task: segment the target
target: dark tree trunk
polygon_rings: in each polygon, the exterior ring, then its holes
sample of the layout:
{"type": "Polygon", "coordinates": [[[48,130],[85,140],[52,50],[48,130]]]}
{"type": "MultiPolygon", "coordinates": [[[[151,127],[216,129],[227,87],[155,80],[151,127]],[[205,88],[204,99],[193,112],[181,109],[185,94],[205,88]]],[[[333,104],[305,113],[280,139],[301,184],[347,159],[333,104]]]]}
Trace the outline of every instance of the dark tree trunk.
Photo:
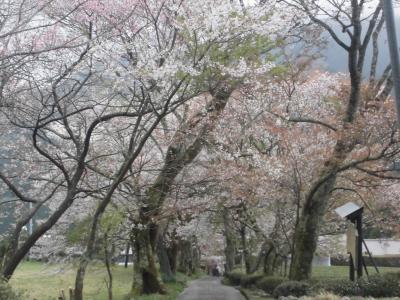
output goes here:
{"type": "Polygon", "coordinates": [[[243,253],[242,251],[245,267],[246,274],[250,274],[251,272],[251,261],[250,252],[248,248],[246,233],[246,228],[245,224],[241,223],[240,233],[242,248],[243,253]]]}
{"type": "Polygon", "coordinates": [[[169,248],[167,248],[167,252],[169,260],[172,273],[175,274],[177,270],[178,253],[179,251],[178,245],[175,239],[171,242],[171,243],[169,248]]]}
{"type": "Polygon", "coordinates": [[[178,261],[179,261],[178,266],[178,271],[184,273],[189,276],[193,275],[196,272],[200,262],[200,252],[196,245],[196,241],[195,237],[191,237],[186,240],[180,240],[178,246],[179,250],[178,261]]]}
{"type": "Polygon", "coordinates": [[[274,247],[270,247],[266,252],[264,258],[264,264],[263,271],[265,275],[269,276],[273,275],[273,271],[272,262],[275,250],[275,248],[274,247]]]}
{"type": "Polygon", "coordinates": [[[331,192],[336,184],[337,172],[340,165],[344,160],[349,150],[344,141],[338,141],[336,146],[334,155],[325,165],[319,176],[319,180],[314,183],[303,207],[302,213],[296,227],[294,237],[294,251],[291,264],[289,277],[293,280],[302,280],[309,279],[311,275],[312,263],[314,253],[316,249],[320,226],[326,211],[331,192]]]}
{"type": "Polygon", "coordinates": [[[147,189],[145,197],[145,206],[141,207],[140,218],[140,224],[145,228],[142,232],[140,241],[145,241],[141,247],[141,251],[146,250],[147,260],[141,260],[141,265],[142,281],[143,285],[147,284],[146,279],[152,283],[145,287],[144,285],[142,291],[146,293],[155,292],[163,292],[162,284],[156,283],[158,276],[158,272],[155,266],[154,252],[158,237],[158,226],[150,221],[158,216],[159,212],[163,205],[165,199],[170,191],[176,177],[181,171],[185,167],[191,163],[203,149],[204,140],[210,132],[214,128],[219,117],[225,107],[234,87],[223,87],[216,91],[212,96],[212,100],[207,104],[207,109],[199,111],[180,126],[167,150],[164,164],[154,183],[147,189]]]}
{"type": "Polygon", "coordinates": [[[179,262],[178,271],[183,273],[189,276],[192,274],[193,267],[192,264],[192,253],[191,245],[190,241],[185,240],[181,240],[179,243],[179,262]]]}
{"type": "Polygon", "coordinates": [[[226,261],[225,270],[227,272],[231,272],[233,269],[235,265],[236,246],[236,242],[234,230],[229,210],[225,208],[223,213],[224,227],[224,232],[226,244],[225,249],[224,249],[226,261]]]}
{"type": "MultiPolygon", "coordinates": [[[[139,291],[146,294],[153,293],[164,293],[164,289],[156,266],[155,251],[158,238],[158,227],[153,220],[156,219],[171,188],[176,177],[184,167],[191,163],[197,156],[203,148],[205,138],[214,127],[228,100],[233,90],[232,87],[224,87],[219,89],[213,94],[213,98],[207,105],[207,109],[201,111],[194,115],[181,125],[177,131],[167,151],[163,166],[155,181],[147,190],[143,200],[144,204],[140,209],[139,223],[143,228],[136,234],[137,254],[137,271],[141,275],[141,279],[133,282],[132,294],[139,291]]],[[[77,298],[74,300],[82,300],[77,298]]]]}
{"type": "Polygon", "coordinates": [[[112,291],[113,287],[113,276],[111,266],[111,259],[113,251],[111,250],[110,252],[109,248],[108,244],[109,244],[108,240],[108,236],[109,235],[105,234],[104,239],[104,256],[107,273],[108,277],[108,281],[106,284],[108,292],[108,300],[112,300],[113,299],[113,295],[112,291]]]}
{"type": "Polygon", "coordinates": [[[128,241],[125,251],[125,256],[124,267],[127,268],[128,266],[129,260],[129,256],[130,244],[128,241]]]}
{"type": "Polygon", "coordinates": [[[269,243],[266,240],[262,245],[256,260],[251,270],[251,273],[255,273],[260,267],[262,263],[265,258],[267,250],[267,247],[269,243]]]}
{"type": "Polygon", "coordinates": [[[151,241],[152,234],[149,229],[154,227],[154,224],[149,224],[141,229],[135,229],[135,261],[134,265],[135,271],[135,276],[132,289],[132,296],[136,296],[142,294],[151,294],[156,293],[165,294],[166,292],[161,280],[161,278],[157,266],[155,244],[151,241]]]}
{"type": "Polygon", "coordinates": [[[171,282],[175,281],[175,277],[170,264],[170,260],[168,254],[167,249],[165,245],[164,238],[162,234],[161,233],[158,240],[157,249],[157,253],[160,265],[160,270],[163,281],[164,282],[171,282]]]}

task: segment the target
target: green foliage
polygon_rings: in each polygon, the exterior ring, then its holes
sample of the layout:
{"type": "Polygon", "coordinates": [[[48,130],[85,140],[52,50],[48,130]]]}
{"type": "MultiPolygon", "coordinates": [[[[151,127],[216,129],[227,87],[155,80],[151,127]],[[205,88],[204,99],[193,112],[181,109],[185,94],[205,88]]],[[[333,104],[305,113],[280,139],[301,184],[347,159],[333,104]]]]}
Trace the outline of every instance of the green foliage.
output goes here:
{"type": "MultiPolygon", "coordinates": [[[[240,59],[245,59],[246,61],[253,62],[261,63],[263,53],[265,55],[273,46],[273,45],[270,39],[264,36],[260,35],[250,35],[243,38],[242,43],[233,43],[229,44],[225,49],[221,49],[219,45],[213,45],[210,49],[210,56],[212,61],[220,63],[226,66],[230,65],[232,63],[236,62],[240,59]]],[[[272,60],[273,57],[267,55],[267,60],[272,60]]]]}
{"type": "MultiPolygon", "coordinates": [[[[92,220],[92,216],[89,216],[81,220],[74,222],[69,228],[66,235],[68,243],[73,244],[80,244],[87,240],[85,239],[89,233],[91,226],[92,220]]],[[[109,210],[101,217],[99,231],[102,234],[115,232],[123,221],[123,217],[121,213],[115,210],[109,210]]]]}
{"type": "Polygon", "coordinates": [[[321,281],[317,283],[313,286],[313,290],[318,291],[324,290],[341,296],[352,296],[375,297],[395,297],[400,296],[400,273],[387,273],[389,274],[379,275],[380,274],[373,275],[368,278],[365,277],[353,282],[345,279],[341,280],[331,280],[321,281]]]}
{"type": "Polygon", "coordinates": [[[400,282],[400,271],[396,271],[398,272],[388,272],[383,274],[384,277],[388,279],[392,279],[396,280],[400,282]]]}
{"type": "Polygon", "coordinates": [[[72,223],[70,227],[68,229],[66,234],[67,242],[73,245],[74,244],[80,244],[85,241],[89,231],[90,225],[92,218],[88,217],[84,219],[83,220],[72,223]]]}
{"type": "Polygon", "coordinates": [[[362,293],[363,297],[393,297],[400,296],[400,282],[394,277],[386,276],[382,276],[378,274],[369,277],[368,279],[361,279],[357,282],[360,286],[362,293]]]}
{"type": "Polygon", "coordinates": [[[343,103],[339,97],[337,96],[326,96],[324,99],[327,104],[328,104],[334,109],[338,112],[342,111],[344,107],[343,103]]]}
{"type": "Polygon", "coordinates": [[[370,225],[368,226],[363,227],[363,237],[366,239],[376,239],[389,238],[395,235],[395,231],[391,228],[383,228],[376,226],[377,227],[373,226],[370,225]]]}
{"type": "Polygon", "coordinates": [[[300,297],[309,294],[310,290],[310,287],[308,283],[300,281],[287,281],[282,283],[276,287],[273,293],[273,297],[276,298],[283,296],[285,297],[290,296],[300,297]]]}
{"type": "Polygon", "coordinates": [[[0,243],[0,262],[1,262],[3,258],[6,254],[9,246],[9,240],[5,238],[6,239],[1,240],[0,243]]]}
{"type": "Polygon", "coordinates": [[[0,300],[18,300],[22,299],[22,293],[14,291],[8,283],[4,280],[0,278],[0,300]]]}
{"type": "Polygon", "coordinates": [[[119,227],[124,220],[124,217],[122,213],[116,210],[109,210],[102,216],[100,224],[100,229],[103,233],[106,232],[113,232],[117,231],[119,227]]]}
{"type": "MultiPolygon", "coordinates": [[[[250,34],[241,38],[240,42],[236,40],[229,42],[223,47],[219,44],[199,44],[197,39],[191,36],[191,33],[183,31],[179,34],[185,39],[194,46],[189,48],[192,53],[188,53],[188,57],[192,57],[196,53],[208,53],[211,62],[215,63],[205,67],[202,70],[199,75],[195,76],[190,75],[191,78],[201,84],[210,81],[227,80],[226,76],[221,71],[219,67],[214,67],[217,65],[228,67],[236,66],[240,60],[244,60],[249,64],[256,66],[260,66],[268,62],[275,61],[277,56],[271,54],[271,49],[276,48],[276,43],[274,42],[268,37],[256,34],[250,34]]],[[[184,72],[177,72],[177,79],[182,79],[189,75],[184,72]]],[[[234,79],[230,78],[232,84],[240,82],[240,78],[234,79]]],[[[281,70],[277,70],[279,73],[281,70]]]]}
{"type": "Polygon", "coordinates": [[[270,72],[271,75],[274,76],[281,78],[286,76],[289,69],[288,68],[286,65],[282,64],[283,65],[278,65],[271,69],[270,72]]]}
{"type": "Polygon", "coordinates": [[[246,275],[241,272],[237,271],[232,271],[234,272],[226,273],[225,272],[225,276],[226,280],[223,282],[226,283],[229,285],[239,286],[241,283],[242,278],[246,275]]]}
{"type": "Polygon", "coordinates": [[[163,283],[175,283],[176,281],[176,280],[175,276],[171,275],[173,276],[166,275],[168,274],[161,273],[161,276],[163,283]]]}
{"type": "Polygon", "coordinates": [[[330,292],[337,295],[344,296],[360,296],[362,293],[357,281],[351,281],[347,279],[342,279],[338,280],[328,279],[329,280],[319,281],[313,285],[312,289],[317,292],[325,291],[330,292]]]}
{"type": "Polygon", "coordinates": [[[257,281],[256,286],[258,288],[266,292],[267,293],[272,294],[276,287],[286,281],[287,279],[283,277],[273,276],[266,276],[257,281]]]}
{"type": "Polygon", "coordinates": [[[248,288],[254,286],[259,280],[263,278],[263,275],[259,274],[249,274],[251,275],[246,275],[242,276],[240,283],[241,286],[245,288],[248,288]]]}

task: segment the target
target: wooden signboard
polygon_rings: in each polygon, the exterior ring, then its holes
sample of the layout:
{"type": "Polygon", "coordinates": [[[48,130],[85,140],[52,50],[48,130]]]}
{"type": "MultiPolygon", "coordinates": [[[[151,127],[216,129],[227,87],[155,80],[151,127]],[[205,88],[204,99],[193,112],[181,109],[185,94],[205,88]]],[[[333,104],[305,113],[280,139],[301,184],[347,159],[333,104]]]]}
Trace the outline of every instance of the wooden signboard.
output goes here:
{"type": "Polygon", "coordinates": [[[352,222],[348,222],[347,237],[347,253],[351,254],[353,261],[354,269],[357,269],[358,254],[357,253],[357,245],[358,233],[356,227],[352,222]]]}

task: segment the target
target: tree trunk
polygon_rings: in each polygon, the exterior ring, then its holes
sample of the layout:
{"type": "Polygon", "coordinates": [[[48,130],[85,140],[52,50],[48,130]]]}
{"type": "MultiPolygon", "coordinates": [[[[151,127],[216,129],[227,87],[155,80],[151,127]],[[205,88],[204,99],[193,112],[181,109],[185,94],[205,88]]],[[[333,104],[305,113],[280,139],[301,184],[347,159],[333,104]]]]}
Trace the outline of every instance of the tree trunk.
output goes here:
{"type": "Polygon", "coordinates": [[[174,237],[170,244],[170,247],[167,248],[167,252],[171,269],[172,273],[175,274],[177,270],[177,264],[178,254],[179,250],[178,245],[174,237]]]}
{"type": "Polygon", "coordinates": [[[344,141],[338,140],[337,144],[332,158],[326,162],[324,167],[320,173],[319,178],[313,185],[303,207],[302,213],[295,230],[294,237],[294,244],[289,278],[293,280],[302,280],[309,279],[311,274],[313,256],[317,246],[320,225],[325,214],[330,196],[336,182],[338,168],[345,159],[348,153],[352,147],[344,141]]]}
{"type": "Polygon", "coordinates": [[[250,274],[251,272],[251,259],[250,254],[247,243],[246,230],[246,226],[242,222],[240,230],[240,234],[242,246],[242,252],[245,265],[245,268],[246,274],[250,274]]]}
{"type": "Polygon", "coordinates": [[[265,258],[267,250],[267,247],[270,243],[268,241],[264,241],[262,245],[256,260],[251,270],[251,273],[255,273],[260,267],[262,263],[265,258]]]}
{"type": "Polygon", "coordinates": [[[196,240],[194,236],[193,236],[185,240],[180,240],[178,245],[179,251],[179,258],[178,271],[190,276],[194,274],[199,266],[200,258],[200,252],[196,246],[196,240]]]}
{"type": "Polygon", "coordinates": [[[191,275],[192,271],[191,245],[190,241],[185,240],[181,240],[179,244],[179,264],[178,271],[183,273],[189,276],[191,275]]]}
{"type": "Polygon", "coordinates": [[[264,261],[263,273],[268,276],[272,276],[273,275],[272,260],[273,260],[272,257],[274,256],[275,248],[271,246],[268,250],[268,251],[265,252],[264,261]]]}
{"type": "Polygon", "coordinates": [[[225,271],[230,273],[233,269],[235,265],[235,261],[236,243],[235,235],[233,230],[232,221],[229,210],[225,208],[223,213],[224,227],[224,232],[226,245],[224,250],[226,259],[225,271]]]}
{"type": "Polygon", "coordinates": [[[74,300],[78,300],[77,299],[83,300],[83,290],[84,280],[86,272],[86,269],[88,265],[89,261],[90,260],[82,257],[80,260],[79,268],[78,269],[75,280],[74,299],[74,300]]]}
{"type": "Polygon", "coordinates": [[[108,278],[108,282],[106,282],[106,284],[108,292],[108,300],[112,300],[113,299],[113,295],[112,291],[113,287],[113,276],[111,266],[111,258],[113,251],[108,249],[108,238],[107,234],[105,234],[104,239],[104,256],[105,262],[108,278]]]}
{"type": "Polygon", "coordinates": [[[165,294],[166,292],[161,279],[157,266],[155,248],[150,239],[151,234],[149,232],[150,225],[133,229],[134,249],[134,272],[131,292],[131,296],[134,297],[144,294],[151,294],[156,293],[165,294]]]}
{"type": "Polygon", "coordinates": [[[129,257],[130,243],[128,242],[126,246],[125,252],[124,263],[124,267],[127,268],[128,266],[129,261],[129,257]]]}
{"type": "MultiPolygon", "coordinates": [[[[331,157],[325,163],[316,182],[313,183],[307,196],[305,202],[300,218],[295,230],[291,267],[290,268],[290,278],[296,280],[309,279],[311,272],[313,255],[316,249],[320,224],[327,208],[331,192],[335,185],[339,168],[354,147],[356,142],[356,138],[352,132],[355,128],[352,126],[357,116],[361,99],[361,88],[362,76],[365,60],[365,55],[372,35],[375,29],[380,31],[379,27],[382,25],[376,24],[382,8],[382,2],[380,2],[372,15],[364,35],[362,28],[364,20],[361,17],[362,9],[367,4],[363,1],[351,1],[351,11],[348,17],[353,30],[350,39],[350,45],[348,45],[334,34],[330,33],[334,38],[336,42],[343,47],[348,53],[348,67],[350,78],[351,87],[343,122],[335,148],[331,157]]],[[[329,28],[330,25],[312,15],[308,9],[305,1],[301,1],[301,4],[311,19],[318,24],[329,28]]]]}
{"type": "Polygon", "coordinates": [[[157,247],[157,253],[160,265],[160,271],[162,276],[163,282],[173,282],[175,281],[175,277],[170,264],[170,260],[167,251],[165,244],[164,238],[162,234],[160,234],[159,237],[157,247]]]}
{"type": "Polygon", "coordinates": [[[211,100],[207,105],[207,109],[199,111],[180,126],[167,150],[165,161],[160,173],[153,184],[149,187],[144,198],[145,204],[140,210],[140,223],[144,228],[141,235],[141,250],[146,249],[147,260],[140,260],[143,264],[141,265],[142,281],[143,286],[142,290],[144,293],[159,292],[163,291],[162,285],[158,282],[158,272],[155,266],[154,252],[158,237],[158,226],[152,220],[156,219],[163,204],[176,178],[183,168],[190,164],[197,156],[203,148],[204,140],[210,132],[214,128],[219,117],[225,107],[230,96],[233,90],[231,86],[227,87],[223,86],[214,93],[211,100]],[[148,280],[150,285],[146,286],[148,280]]]}
{"type": "Polygon", "coordinates": [[[139,249],[137,265],[139,273],[141,275],[141,279],[140,294],[151,294],[156,293],[165,294],[165,289],[161,281],[161,278],[156,265],[155,244],[152,240],[152,235],[151,231],[157,226],[153,224],[150,224],[143,229],[139,231],[138,238],[139,249]]]}
{"type": "Polygon", "coordinates": [[[124,162],[119,168],[117,173],[105,195],[99,203],[97,208],[94,214],[86,246],[85,252],[82,256],[75,280],[75,300],[83,300],[83,284],[86,268],[93,255],[95,250],[94,248],[97,236],[97,231],[101,218],[112,199],[114,192],[124,179],[134,161],[141,152],[147,140],[165,115],[167,111],[164,109],[157,117],[157,118],[151,125],[138,144],[135,149],[130,149],[127,157],[124,162]]]}
{"type": "Polygon", "coordinates": [[[193,265],[192,263],[193,268],[192,270],[192,274],[195,274],[199,269],[200,268],[201,252],[199,247],[197,247],[197,243],[196,242],[196,246],[192,246],[192,257],[193,265]]]}

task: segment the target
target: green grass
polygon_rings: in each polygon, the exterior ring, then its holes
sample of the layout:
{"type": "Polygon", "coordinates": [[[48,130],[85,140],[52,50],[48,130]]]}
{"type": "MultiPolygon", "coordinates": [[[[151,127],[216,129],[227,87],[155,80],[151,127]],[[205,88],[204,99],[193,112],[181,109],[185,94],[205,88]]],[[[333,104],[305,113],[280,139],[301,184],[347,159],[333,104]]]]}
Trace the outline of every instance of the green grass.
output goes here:
{"type": "MultiPolygon", "coordinates": [[[[14,288],[26,291],[26,299],[31,300],[35,299],[40,300],[51,300],[57,299],[62,289],[68,294],[68,289],[73,286],[76,272],[76,267],[70,264],[66,265],[60,264],[46,264],[35,262],[23,262],[16,271],[10,283],[14,288]]],[[[107,278],[105,268],[100,264],[94,264],[89,267],[85,280],[84,299],[91,300],[107,300],[107,293],[105,279],[107,278]]],[[[130,289],[132,274],[132,268],[124,268],[116,265],[113,269],[114,282],[113,280],[113,295],[115,300],[124,300],[130,289]]],[[[185,283],[188,278],[181,274],[177,274],[177,282],[173,283],[167,284],[168,295],[152,295],[139,297],[138,300],[175,300],[185,287],[185,283]]],[[[336,266],[332,267],[314,267],[312,275],[313,279],[343,279],[348,278],[348,267],[344,266],[336,266]]],[[[383,268],[379,268],[381,273],[390,272],[400,272],[400,268],[383,268]]],[[[250,294],[250,299],[259,300],[258,296],[250,294]]],[[[369,268],[370,274],[375,274],[375,269],[369,268]]],[[[194,277],[189,279],[196,279],[194,277]]]]}
{"type": "MultiPolygon", "coordinates": [[[[345,279],[349,278],[349,267],[347,266],[333,266],[329,267],[323,266],[314,266],[312,272],[312,278],[317,280],[320,279],[345,279]]],[[[396,272],[400,272],[400,268],[384,267],[378,267],[380,273],[396,272]]],[[[368,267],[368,271],[370,275],[372,274],[376,274],[374,267],[368,267]]],[[[363,270],[363,271],[365,275],[365,270],[363,270]]]]}
{"type": "MultiPolygon", "coordinates": [[[[35,262],[24,262],[19,266],[10,282],[14,289],[25,290],[26,300],[52,300],[57,298],[63,289],[67,296],[69,287],[73,287],[76,271],[76,267],[70,264],[66,265],[60,264],[46,264],[35,262]]],[[[100,264],[94,264],[89,267],[84,284],[84,300],[107,300],[106,278],[107,278],[105,267],[100,264]]],[[[116,266],[113,269],[113,300],[124,300],[130,289],[132,278],[132,267],[127,268],[116,266]]],[[[157,295],[143,296],[136,299],[142,300],[169,300],[176,299],[177,295],[184,289],[186,278],[183,274],[178,274],[176,283],[167,284],[168,295],[157,295]]]]}

